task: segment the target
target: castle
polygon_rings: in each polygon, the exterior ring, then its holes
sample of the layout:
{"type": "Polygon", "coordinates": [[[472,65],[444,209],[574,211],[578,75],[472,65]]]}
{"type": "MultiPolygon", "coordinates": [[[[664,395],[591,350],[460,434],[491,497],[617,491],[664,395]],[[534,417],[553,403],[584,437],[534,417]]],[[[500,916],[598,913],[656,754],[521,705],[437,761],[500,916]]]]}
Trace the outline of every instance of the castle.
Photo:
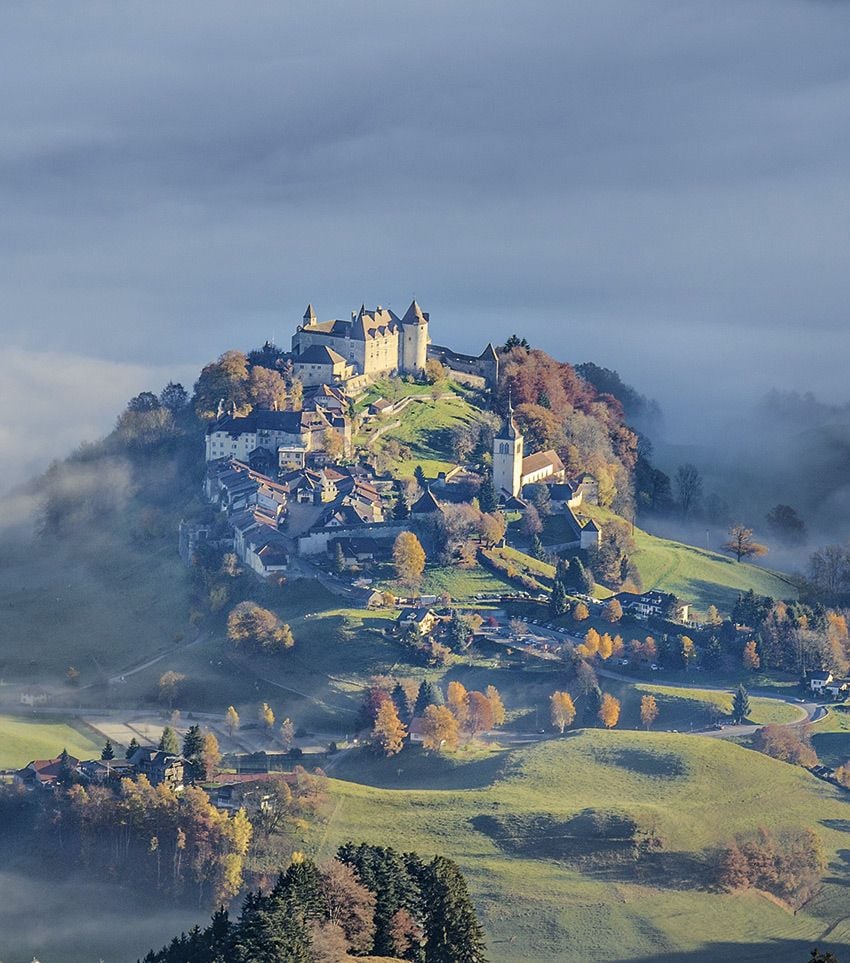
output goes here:
{"type": "Polygon", "coordinates": [[[364,305],[347,320],[332,320],[319,322],[312,305],[308,305],[302,320],[292,338],[292,355],[295,372],[305,385],[346,382],[360,378],[367,381],[394,374],[421,375],[425,371],[429,341],[429,317],[414,300],[401,319],[390,309],[379,306],[373,310],[367,310],[364,305]]]}

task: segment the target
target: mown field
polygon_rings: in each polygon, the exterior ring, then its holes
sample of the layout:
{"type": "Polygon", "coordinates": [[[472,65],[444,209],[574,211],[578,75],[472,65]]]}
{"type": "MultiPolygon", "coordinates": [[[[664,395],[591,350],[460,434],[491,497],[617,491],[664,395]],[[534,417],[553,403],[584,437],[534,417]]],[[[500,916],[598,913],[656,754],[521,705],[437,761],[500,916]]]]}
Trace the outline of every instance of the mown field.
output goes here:
{"type": "Polygon", "coordinates": [[[850,863],[846,858],[850,845],[847,797],[801,770],[725,742],[684,735],[587,730],[533,748],[474,756],[456,763],[409,751],[387,761],[346,759],[334,771],[332,816],[312,843],[318,855],[328,855],[344,839],[362,839],[426,853],[439,849],[458,859],[466,873],[487,930],[492,963],[606,960],[656,960],[710,963],[721,960],[802,962],[816,943],[843,956],[850,952],[850,926],[846,919],[850,863]],[[730,895],[713,891],[705,863],[706,852],[736,834],[760,827],[814,826],[831,859],[823,891],[795,914],[756,892],[730,895]],[[597,870],[577,862],[578,843],[571,840],[566,823],[585,808],[610,810],[654,820],[664,841],[663,855],[638,877],[628,868],[597,870]]]}
{"type": "Polygon", "coordinates": [[[64,749],[77,758],[99,758],[103,744],[79,724],[58,719],[0,715],[0,769],[19,768],[36,758],[54,758],[64,749]]]}

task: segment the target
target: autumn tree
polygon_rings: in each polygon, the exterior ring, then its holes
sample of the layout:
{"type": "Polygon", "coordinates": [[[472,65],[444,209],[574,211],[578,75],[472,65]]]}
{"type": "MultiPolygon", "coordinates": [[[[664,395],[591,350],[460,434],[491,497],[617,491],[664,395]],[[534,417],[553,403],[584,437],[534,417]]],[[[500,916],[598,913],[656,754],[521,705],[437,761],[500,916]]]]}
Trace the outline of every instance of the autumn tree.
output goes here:
{"type": "Polygon", "coordinates": [[[167,671],[161,675],[158,685],[159,701],[166,703],[170,710],[186,678],[185,674],[180,673],[173,671],[167,671]]]}
{"type": "Polygon", "coordinates": [[[259,706],[258,713],[258,720],[263,727],[268,731],[274,728],[275,720],[275,715],[268,703],[264,702],[259,706]]]}
{"type": "Polygon", "coordinates": [[[585,603],[580,601],[574,607],[572,615],[574,621],[579,622],[587,620],[589,617],[589,611],[588,607],[585,603]]]}
{"type": "Polygon", "coordinates": [[[350,952],[356,954],[367,952],[372,948],[375,934],[375,915],[376,897],[360,880],[354,868],[333,858],[319,868],[321,880],[321,897],[325,919],[330,925],[341,927],[350,952]]]}
{"type": "Polygon", "coordinates": [[[209,364],[204,367],[194,387],[193,403],[198,417],[205,420],[214,418],[218,410],[219,404],[223,403],[226,410],[233,406],[238,410],[243,409],[247,403],[248,363],[247,358],[243,353],[236,351],[227,351],[215,362],[209,364]]]}
{"type": "Polygon", "coordinates": [[[562,735],[564,730],[571,725],[575,718],[576,714],[576,710],[572,697],[568,692],[562,691],[555,691],[550,698],[551,720],[553,727],[558,729],[562,735]]]}
{"type": "Polygon", "coordinates": [[[199,759],[202,775],[205,780],[210,780],[214,775],[221,763],[222,756],[216,736],[210,732],[204,733],[203,746],[199,759]]]}
{"type": "Polygon", "coordinates": [[[293,746],[295,734],[295,728],[293,722],[287,717],[282,722],[279,729],[279,736],[282,747],[285,751],[289,751],[293,746]]]}
{"type": "Polygon", "coordinates": [[[494,724],[493,708],[489,699],[484,693],[477,691],[471,691],[468,697],[467,727],[473,736],[489,731],[493,728],[494,724]]]}
{"type": "Polygon", "coordinates": [[[753,671],[760,669],[761,661],[757,649],[757,645],[755,640],[750,640],[745,644],[742,655],[742,661],[744,668],[753,671]]]}
{"type": "Polygon", "coordinates": [[[640,717],[642,725],[648,730],[658,717],[659,711],[655,697],[652,694],[642,695],[640,707],[640,717]]]}
{"type": "Polygon", "coordinates": [[[740,562],[745,558],[754,558],[764,556],[768,551],[767,547],[755,541],[753,531],[740,523],[736,523],[729,530],[729,539],[724,543],[723,550],[736,556],[736,561],[740,562]]]}
{"type": "Polygon", "coordinates": [[[232,737],[234,731],[239,729],[240,723],[240,718],[238,713],[232,705],[226,710],[224,722],[230,736],[232,737]]]}
{"type": "Polygon", "coordinates": [[[808,767],[817,765],[818,759],[811,742],[811,734],[808,726],[796,727],[771,724],[760,728],[755,739],[755,745],[758,750],[776,759],[793,764],[808,767]]]}
{"type": "Polygon", "coordinates": [[[245,645],[267,655],[294,647],[294,639],[290,626],[281,622],[274,613],[250,601],[244,601],[235,606],[228,617],[227,626],[229,639],[237,646],[245,645]]]}
{"type": "Polygon", "coordinates": [[[604,693],[598,713],[598,718],[606,728],[612,728],[616,726],[619,720],[621,705],[619,701],[612,695],[604,693]]]}
{"type": "Polygon", "coordinates": [[[248,381],[247,389],[248,399],[252,405],[258,408],[270,410],[284,410],[286,402],[286,388],[284,380],[279,372],[262,366],[256,366],[251,369],[248,381]]]}
{"type": "Polygon", "coordinates": [[[469,708],[469,696],[467,691],[463,684],[456,680],[452,680],[448,685],[447,689],[446,704],[452,712],[461,727],[465,727],[467,721],[469,708]]]}
{"type": "Polygon", "coordinates": [[[413,532],[404,531],[397,536],[393,548],[393,561],[397,577],[404,583],[412,586],[418,584],[424,571],[426,556],[421,544],[413,532]]]}
{"type": "Polygon", "coordinates": [[[616,599],[611,599],[606,605],[603,611],[603,617],[609,622],[613,624],[619,622],[623,615],[623,610],[620,602],[616,599]]]}
{"type": "Polygon", "coordinates": [[[443,749],[456,749],[459,741],[459,724],[455,716],[447,706],[440,706],[431,704],[425,707],[422,717],[422,744],[425,749],[436,751],[443,749]]]}
{"type": "Polygon", "coordinates": [[[375,750],[391,757],[401,751],[404,739],[407,734],[407,729],[399,717],[394,704],[390,698],[380,705],[371,734],[372,745],[375,750]]]}
{"type": "Polygon", "coordinates": [[[499,690],[494,685],[488,685],[486,689],[486,695],[489,700],[493,717],[493,726],[498,727],[504,724],[506,716],[505,709],[499,690]]]}

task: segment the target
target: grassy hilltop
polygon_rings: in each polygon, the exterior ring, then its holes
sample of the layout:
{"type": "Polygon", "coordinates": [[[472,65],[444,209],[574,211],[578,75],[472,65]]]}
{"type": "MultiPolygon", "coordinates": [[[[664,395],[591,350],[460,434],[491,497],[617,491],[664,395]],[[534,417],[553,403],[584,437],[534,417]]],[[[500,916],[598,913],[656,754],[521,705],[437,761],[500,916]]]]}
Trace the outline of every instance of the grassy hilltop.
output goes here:
{"type": "Polygon", "coordinates": [[[333,774],[333,814],[316,845],[321,856],[348,838],[364,839],[406,849],[441,848],[462,864],[488,932],[492,963],[606,960],[670,960],[709,963],[722,959],[799,963],[815,943],[846,954],[850,946],[845,897],[850,871],[846,858],[850,823],[845,796],[799,769],[721,741],[681,735],[586,730],[528,749],[486,754],[457,764],[415,753],[384,761],[344,760],[333,774]],[[757,891],[729,895],[713,891],[705,864],[711,849],[734,835],[760,827],[815,826],[827,849],[831,867],[824,890],[795,915],[757,891]],[[655,820],[664,844],[662,853],[636,876],[632,869],[597,865],[570,835],[569,819],[589,807],[655,820]]]}

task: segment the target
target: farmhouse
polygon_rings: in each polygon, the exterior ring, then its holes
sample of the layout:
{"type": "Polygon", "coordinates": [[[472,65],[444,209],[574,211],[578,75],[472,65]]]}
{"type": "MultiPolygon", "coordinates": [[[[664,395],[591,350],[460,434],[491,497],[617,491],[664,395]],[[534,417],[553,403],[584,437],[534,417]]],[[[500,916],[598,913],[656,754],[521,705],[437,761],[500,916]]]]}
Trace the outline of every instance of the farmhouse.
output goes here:
{"type": "Polygon", "coordinates": [[[81,761],[64,752],[53,759],[33,760],[24,767],[15,772],[13,778],[15,783],[29,790],[38,789],[52,789],[59,785],[62,779],[71,776],[81,761]]]}
{"type": "Polygon", "coordinates": [[[680,602],[675,595],[653,590],[643,593],[621,592],[614,596],[620,603],[624,611],[640,619],[658,618],[672,621],[687,622],[690,605],[680,602]]]}
{"type": "Polygon", "coordinates": [[[397,628],[403,632],[414,627],[421,636],[429,634],[440,619],[431,608],[407,608],[402,610],[396,621],[397,628]]]}
{"type": "Polygon", "coordinates": [[[808,677],[808,681],[811,691],[819,693],[823,691],[825,687],[833,682],[834,678],[833,674],[828,669],[809,672],[808,677]]]}

